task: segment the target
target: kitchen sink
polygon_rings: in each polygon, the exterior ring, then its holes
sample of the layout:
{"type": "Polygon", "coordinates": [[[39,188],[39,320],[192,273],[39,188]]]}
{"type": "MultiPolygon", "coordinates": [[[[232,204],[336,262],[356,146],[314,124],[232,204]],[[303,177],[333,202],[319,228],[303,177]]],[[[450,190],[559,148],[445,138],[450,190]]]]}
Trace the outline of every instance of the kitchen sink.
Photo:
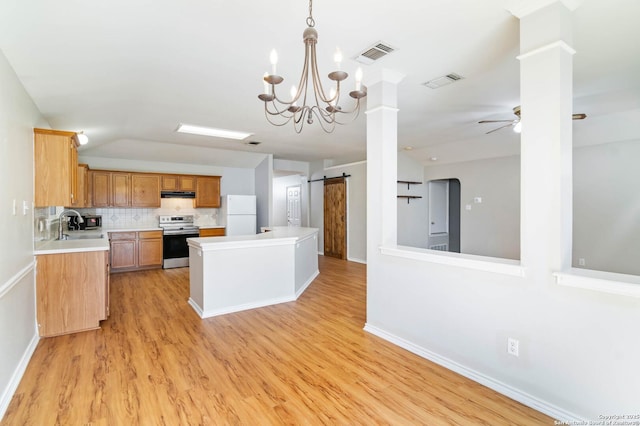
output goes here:
{"type": "Polygon", "coordinates": [[[78,240],[95,239],[99,239],[104,238],[104,234],[78,234],[74,233],[72,234],[64,234],[62,240],[78,240]]]}

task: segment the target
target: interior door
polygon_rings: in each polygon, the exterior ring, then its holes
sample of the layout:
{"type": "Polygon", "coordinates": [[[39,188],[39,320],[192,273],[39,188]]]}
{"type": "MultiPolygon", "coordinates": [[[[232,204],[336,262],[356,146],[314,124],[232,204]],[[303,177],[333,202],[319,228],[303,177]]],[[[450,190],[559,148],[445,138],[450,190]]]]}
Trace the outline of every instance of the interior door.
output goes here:
{"type": "Polygon", "coordinates": [[[324,185],[324,255],[342,259],[346,259],[346,182],[344,178],[337,178],[325,180],[324,185]]]}
{"type": "Polygon", "coordinates": [[[287,220],[289,226],[301,226],[301,185],[296,185],[287,187],[287,220]]]}

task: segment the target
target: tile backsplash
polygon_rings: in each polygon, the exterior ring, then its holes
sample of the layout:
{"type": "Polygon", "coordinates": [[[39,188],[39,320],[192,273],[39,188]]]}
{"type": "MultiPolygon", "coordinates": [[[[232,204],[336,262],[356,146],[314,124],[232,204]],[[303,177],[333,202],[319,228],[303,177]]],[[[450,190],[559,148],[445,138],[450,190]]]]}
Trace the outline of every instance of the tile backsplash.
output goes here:
{"type": "MultiPolygon", "coordinates": [[[[160,215],[194,215],[195,224],[199,226],[210,226],[218,224],[218,208],[194,208],[192,199],[172,199],[161,199],[161,208],[82,208],[74,209],[83,215],[102,215],[102,229],[137,228],[153,228],[158,226],[160,215]]],[[[34,241],[51,240],[57,238],[58,215],[63,211],[62,207],[34,208],[34,241]]]]}
{"type": "Polygon", "coordinates": [[[78,209],[82,214],[94,214],[102,216],[102,225],[104,229],[111,229],[135,227],[158,227],[159,215],[174,215],[179,214],[190,215],[194,215],[195,223],[200,226],[213,225],[217,225],[218,215],[218,209],[212,208],[203,208],[195,209],[193,206],[193,201],[188,199],[167,198],[169,199],[161,199],[161,208],[102,208],[78,209]]]}

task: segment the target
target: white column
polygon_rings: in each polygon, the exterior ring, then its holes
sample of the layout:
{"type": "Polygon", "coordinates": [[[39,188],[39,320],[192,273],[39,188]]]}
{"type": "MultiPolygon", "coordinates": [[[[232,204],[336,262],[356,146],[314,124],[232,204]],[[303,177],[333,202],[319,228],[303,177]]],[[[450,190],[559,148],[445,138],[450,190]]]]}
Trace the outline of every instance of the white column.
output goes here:
{"type": "Polygon", "coordinates": [[[522,131],[521,136],[521,261],[532,278],[549,276],[549,272],[571,267],[572,225],[572,73],[572,20],[570,7],[576,7],[578,2],[547,0],[534,0],[519,8],[514,8],[510,11],[520,19],[520,78],[522,131]]]}
{"type": "Polygon", "coordinates": [[[404,76],[396,72],[384,69],[373,75],[367,75],[367,189],[367,259],[373,259],[378,253],[378,249],[381,245],[390,246],[395,246],[397,241],[397,114],[397,86],[404,76]]]}

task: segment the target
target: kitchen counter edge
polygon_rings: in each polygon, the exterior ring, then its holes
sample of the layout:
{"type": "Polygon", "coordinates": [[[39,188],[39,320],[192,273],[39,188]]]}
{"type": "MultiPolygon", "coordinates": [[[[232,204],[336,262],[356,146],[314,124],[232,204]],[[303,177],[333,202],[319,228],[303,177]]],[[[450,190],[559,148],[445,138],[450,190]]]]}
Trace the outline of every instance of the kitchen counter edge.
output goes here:
{"type": "Polygon", "coordinates": [[[72,240],[53,240],[37,242],[35,245],[34,255],[60,254],[67,253],[97,251],[109,251],[109,240],[106,238],[98,238],[94,239],[72,240]]]}

